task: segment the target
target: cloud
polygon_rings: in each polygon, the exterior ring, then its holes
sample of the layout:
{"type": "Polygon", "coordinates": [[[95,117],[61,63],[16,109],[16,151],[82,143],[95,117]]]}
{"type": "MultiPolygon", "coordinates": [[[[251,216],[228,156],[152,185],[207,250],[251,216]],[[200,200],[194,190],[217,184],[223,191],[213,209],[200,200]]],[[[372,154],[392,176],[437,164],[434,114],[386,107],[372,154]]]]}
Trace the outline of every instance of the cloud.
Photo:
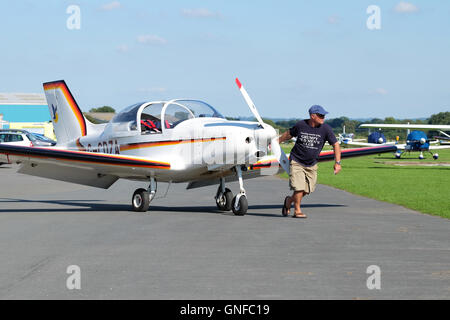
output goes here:
{"type": "Polygon", "coordinates": [[[123,44],[124,45],[120,45],[116,48],[118,52],[125,53],[129,51],[129,49],[127,45],[123,44]]]}
{"type": "Polygon", "coordinates": [[[336,15],[333,15],[329,17],[328,18],[327,20],[329,24],[338,24],[340,20],[340,17],[336,15]]]}
{"type": "Polygon", "coordinates": [[[375,89],[373,93],[380,95],[382,95],[383,96],[388,94],[388,91],[386,89],[382,88],[379,88],[375,89]]]}
{"type": "Polygon", "coordinates": [[[398,13],[411,13],[419,11],[418,7],[411,3],[401,1],[394,7],[394,11],[398,13]]]}
{"type": "Polygon", "coordinates": [[[218,18],[221,16],[220,13],[216,13],[204,8],[198,8],[196,9],[183,9],[182,11],[182,15],[186,17],[195,18],[218,18]]]}
{"type": "Polygon", "coordinates": [[[120,2],[118,1],[113,1],[113,2],[102,5],[100,9],[103,11],[109,11],[120,8],[121,6],[120,2]]]}
{"type": "Polygon", "coordinates": [[[167,40],[163,38],[156,35],[140,35],[137,37],[137,41],[142,44],[157,45],[165,45],[167,42],[167,40]]]}

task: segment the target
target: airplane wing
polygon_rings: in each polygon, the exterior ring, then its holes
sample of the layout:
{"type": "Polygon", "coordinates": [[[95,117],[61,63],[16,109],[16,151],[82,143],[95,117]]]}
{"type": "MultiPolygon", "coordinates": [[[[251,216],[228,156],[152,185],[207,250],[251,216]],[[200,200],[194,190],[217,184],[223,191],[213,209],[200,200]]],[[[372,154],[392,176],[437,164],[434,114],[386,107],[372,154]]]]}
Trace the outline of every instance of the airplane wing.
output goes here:
{"type": "Polygon", "coordinates": [[[450,131],[450,125],[437,125],[417,124],[361,124],[360,127],[375,128],[392,128],[413,129],[432,129],[439,130],[450,131]]]}
{"type": "Polygon", "coordinates": [[[433,138],[435,139],[448,141],[449,139],[450,141],[450,138],[449,137],[441,136],[434,136],[433,138]]]}
{"type": "MultiPolygon", "coordinates": [[[[284,172],[275,156],[266,156],[254,164],[248,166],[242,174],[244,180],[249,179],[276,174],[284,172]]],[[[388,145],[390,146],[382,146],[361,148],[347,149],[341,150],[341,158],[346,158],[376,154],[391,152],[396,152],[397,147],[388,145]]],[[[189,183],[186,189],[192,189],[212,185],[218,185],[220,181],[220,177],[213,177],[215,178],[193,181],[189,183]]],[[[334,151],[321,151],[319,158],[319,162],[334,160],[334,151]]],[[[226,182],[230,182],[237,181],[237,176],[231,169],[223,173],[226,182]]]]}
{"type": "Polygon", "coordinates": [[[395,145],[395,142],[389,142],[381,144],[369,143],[354,141],[350,141],[352,142],[343,142],[344,145],[361,146],[369,147],[374,146],[383,146],[388,145],[390,146],[395,145]]]}
{"type": "Polygon", "coordinates": [[[430,146],[429,149],[430,150],[447,149],[450,148],[450,145],[442,145],[440,146],[430,146]]]}
{"type": "Polygon", "coordinates": [[[12,163],[20,163],[21,166],[18,172],[30,175],[53,179],[85,185],[107,189],[116,181],[120,178],[138,179],[148,177],[150,168],[153,171],[170,169],[170,163],[149,160],[144,158],[119,155],[114,155],[50,148],[28,147],[17,146],[0,144],[0,160],[4,159],[12,163]]]}

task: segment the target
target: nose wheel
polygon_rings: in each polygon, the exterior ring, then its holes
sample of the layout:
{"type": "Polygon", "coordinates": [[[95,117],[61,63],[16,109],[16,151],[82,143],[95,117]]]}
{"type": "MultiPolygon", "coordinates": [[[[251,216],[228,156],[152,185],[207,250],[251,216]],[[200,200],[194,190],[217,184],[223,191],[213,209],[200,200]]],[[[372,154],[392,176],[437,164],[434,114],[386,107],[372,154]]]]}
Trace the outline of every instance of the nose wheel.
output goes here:
{"type": "Polygon", "coordinates": [[[245,190],[243,186],[243,184],[242,171],[241,166],[236,166],[236,175],[237,173],[240,188],[240,192],[233,198],[232,205],[232,210],[235,215],[237,215],[241,216],[245,215],[248,209],[248,203],[245,190]]]}
{"type": "Polygon", "coordinates": [[[228,211],[232,210],[235,215],[241,216],[245,215],[248,209],[248,203],[245,191],[243,187],[242,170],[240,166],[236,166],[236,172],[239,181],[240,191],[237,195],[233,197],[233,193],[227,188],[225,188],[225,178],[220,178],[220,184],[217,191],[215,198],[218,209],[222,211],[228,211]]]}
{"type": "Polygon", "coordinates": [[[235,215],[237,215],[241,216],[245,215],[248,209],[248,203],[247,198],[245,194],[239,194],[235,196],[232,201],[232,210],[235,215]]]}

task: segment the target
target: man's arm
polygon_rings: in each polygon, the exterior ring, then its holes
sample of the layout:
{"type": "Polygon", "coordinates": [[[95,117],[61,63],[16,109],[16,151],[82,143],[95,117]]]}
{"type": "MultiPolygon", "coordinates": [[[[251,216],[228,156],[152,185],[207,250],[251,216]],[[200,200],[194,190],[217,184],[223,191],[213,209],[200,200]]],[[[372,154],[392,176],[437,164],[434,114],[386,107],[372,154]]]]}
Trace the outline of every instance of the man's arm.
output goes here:
{"type": "Polygon", "coordinates": [[[334,173],[334,174],[338,174],[341,170],[341,164],[340,166],[341,156],[341,151],[339,142],[336,142],[333,146],[335,158],[334,173]]]}
{"type": "Polygon", "coordinates": [[[281,143],[292,138],[291,134],[290,136],[290,131],[288,130],[280,136],[278,140],[279,142],[280,143],[281,143]]]}

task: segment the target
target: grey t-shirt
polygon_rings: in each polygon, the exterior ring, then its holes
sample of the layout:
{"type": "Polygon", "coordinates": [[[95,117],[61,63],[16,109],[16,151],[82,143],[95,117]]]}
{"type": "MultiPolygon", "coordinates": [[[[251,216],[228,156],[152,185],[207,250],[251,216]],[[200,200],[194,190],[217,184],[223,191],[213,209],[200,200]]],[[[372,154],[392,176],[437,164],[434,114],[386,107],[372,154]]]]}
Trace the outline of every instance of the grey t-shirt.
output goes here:
{"type": "Polygon", "coordinates": [[[331,145],[335,144],[337,140],[333,132],[331,127],[327,124],[320,125],[319,127],[311,127],[308,123],[308,119],[298,121],[290,130],[290,136],[298,138],[290,154],[290,158],[308,167],[314,165],[318,162],[318,158],[326,140],[331,145]]]}

